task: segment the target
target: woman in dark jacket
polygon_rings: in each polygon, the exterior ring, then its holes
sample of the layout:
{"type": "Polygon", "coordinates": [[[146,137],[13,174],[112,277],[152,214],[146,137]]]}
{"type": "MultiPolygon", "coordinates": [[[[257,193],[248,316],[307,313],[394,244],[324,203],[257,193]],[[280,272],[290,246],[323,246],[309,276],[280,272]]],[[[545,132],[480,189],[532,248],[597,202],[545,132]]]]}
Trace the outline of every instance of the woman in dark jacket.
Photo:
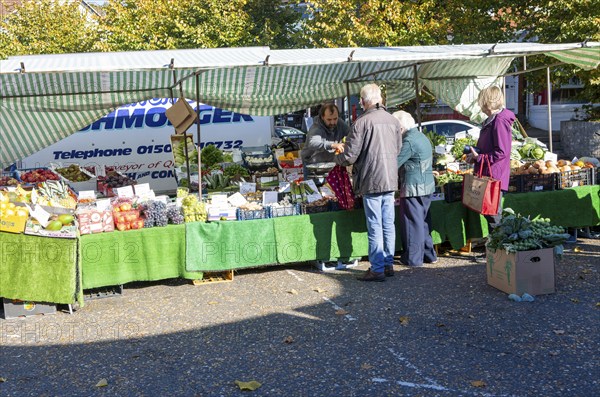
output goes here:
{"type": "MultiPolygon", "coordinates": [[[[502,90],[496,86],[490,86],[480,91],[478,98],[478,104],[482,110],[488,117],[484,123],[476,146],[479,152],[472,148],[467,158],[468,162],[474,163],[476,173],[483,162],[483,175],[492,176],[496,179],[501,181],[501,192],[508,192],[510,172],[510,157],[512,141],[512,128],[515,118],[514,113],[504,107],[504,96],[502,90]],[[486,166],[489,160],[490,167],[486,166]]],[[[500,203],[497,215],[485,215],[491,229],[495,227],[500,223],[502,208],[500,203]]]]}
{"type": "Polygon", "coordinates": [[[401,151],[397,159],[399,178],[400,231],[403,250],[400,260],[401,264],[409,266],[421,266],[425,263],[437,263],[437,257],[431,236],[431,219],[429,210],[431,202],[431,196],[435,189],[435,183],[432,170],[432,147],[428,138],[416,128],[414,119],[408,112],[399,111],[392,114],[400,121],[402,133],[402,144],[401,151]]]}

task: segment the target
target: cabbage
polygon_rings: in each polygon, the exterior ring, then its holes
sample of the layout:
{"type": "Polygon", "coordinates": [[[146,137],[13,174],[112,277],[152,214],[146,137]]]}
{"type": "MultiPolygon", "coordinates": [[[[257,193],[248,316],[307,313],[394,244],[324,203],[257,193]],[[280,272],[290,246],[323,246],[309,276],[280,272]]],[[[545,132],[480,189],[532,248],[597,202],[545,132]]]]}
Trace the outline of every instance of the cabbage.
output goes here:
{"type": "Polygon", "coordinates": [[[532,157],[537,160],[543,159],[544,157],[544,151],[540,146],[536,147],[530,152],[532,157]]]}
{"type": "Polygon", "coordinates": [[[513,147],[511,150],[511,152],[510,156],[511,160],[521,160],[522,157],[517,148],[513,147]]]}

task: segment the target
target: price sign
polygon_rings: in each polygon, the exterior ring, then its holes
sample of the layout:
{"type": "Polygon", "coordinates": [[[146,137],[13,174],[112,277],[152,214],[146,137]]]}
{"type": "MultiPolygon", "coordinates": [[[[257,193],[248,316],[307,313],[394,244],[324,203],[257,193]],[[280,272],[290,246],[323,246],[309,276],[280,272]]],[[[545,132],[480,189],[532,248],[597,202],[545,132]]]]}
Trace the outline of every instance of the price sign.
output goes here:
{"type": "Polygon", "coordinates": [[[240,193],[243,194],[252,193],[256,192],[256,183],[244,182],[243,181],[240,185],[240,193]]]}
{"type": "Polygon", "coordinates": [[[118,197],[123,198],[132,198],[135,196],[133,188],[130,184],[129,186],[114,188],[115,193],[116,192],[118,197]]]}
{"type": "Polygon", "coordinates": [[[263,191],[263,207],[268,206],[266,205],[277,203],[278,201],[278,192],[274,191],[263,191]]]}

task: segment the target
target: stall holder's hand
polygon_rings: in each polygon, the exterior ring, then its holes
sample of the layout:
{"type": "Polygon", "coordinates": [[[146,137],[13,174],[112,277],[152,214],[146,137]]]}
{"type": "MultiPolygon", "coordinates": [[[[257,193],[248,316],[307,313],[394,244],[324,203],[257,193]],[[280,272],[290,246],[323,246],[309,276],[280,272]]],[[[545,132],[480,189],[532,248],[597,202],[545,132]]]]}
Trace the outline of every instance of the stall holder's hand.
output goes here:
{"type": "Polygon", "coordinates": [[[331,147],[334,151],[336,155],[344,152],[344,146],[346,146],[342,143],[333,143],[331,146],[331,147]]]}

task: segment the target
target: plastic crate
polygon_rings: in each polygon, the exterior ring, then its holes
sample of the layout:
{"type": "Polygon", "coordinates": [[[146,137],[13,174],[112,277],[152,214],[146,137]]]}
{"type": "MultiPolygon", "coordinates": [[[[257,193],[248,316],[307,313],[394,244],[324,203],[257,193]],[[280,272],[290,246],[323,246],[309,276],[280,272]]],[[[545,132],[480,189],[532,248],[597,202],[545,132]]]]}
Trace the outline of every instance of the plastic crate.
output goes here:
{"type": "Polygon", "coordinates": [[[526,193],[532,192],[551,191],[556,190],[556,180],[558,173],[552,173],[548,174],[526,174],[518,175],[520,181],[519,186],[517,192],[526,193]]]}
{"type": "Polygon", "coordinates": [[[463,181],[459,182],[449,182],[443,185],[442,188],[444,195],[445,201],[449,203],[453,202],[462,201],[463,181]]]}
{"type": "Polygon", "coordinates": [[[268,206],[267,209],[269,218],[298,215],[299,214],[297,205],[287,205],[285,206],[268,206]]]}
{"type": "Polygon", "coordinates": [[[588,185],[592,185],[594,177],[593,178],[594,173],[592,168],[584,168],[577,170],[560,172],[554,175],[557,175],[556,182],[556,187],[558,190],[575,187],[588,185]]]}
{"type": "Polygon", "coordinates": [[[511,193],[516,193],[521,192],[521,179],[522,181],[521,175],[510,175],[509,180],[508,192],[511,193]]]}
{"type": "Polygon", "coordinates": [[[308,214],[312,214],[326,212],[330,211],[330,203],[328,200],[327,202],[319,204],[310,203],[299,203],[300,213],[304,215],[308,214]]]}
{"type": "Polygon", "coordinates": [[[123,285],[116,285],[114,286],[108,286],[89,289],[84,290],[83,293],[84,300],[91,300],[112,297],[121,297],[123,294],[123,285]]]}
{"type": "Polygon", "coordinates": [[[247,210],[239,208],[236,210],[237,220],[248,220],[261,219],[265,219],[268,217],[267,210],[268,209],[264,208],[259,210],[247,210]]]}

